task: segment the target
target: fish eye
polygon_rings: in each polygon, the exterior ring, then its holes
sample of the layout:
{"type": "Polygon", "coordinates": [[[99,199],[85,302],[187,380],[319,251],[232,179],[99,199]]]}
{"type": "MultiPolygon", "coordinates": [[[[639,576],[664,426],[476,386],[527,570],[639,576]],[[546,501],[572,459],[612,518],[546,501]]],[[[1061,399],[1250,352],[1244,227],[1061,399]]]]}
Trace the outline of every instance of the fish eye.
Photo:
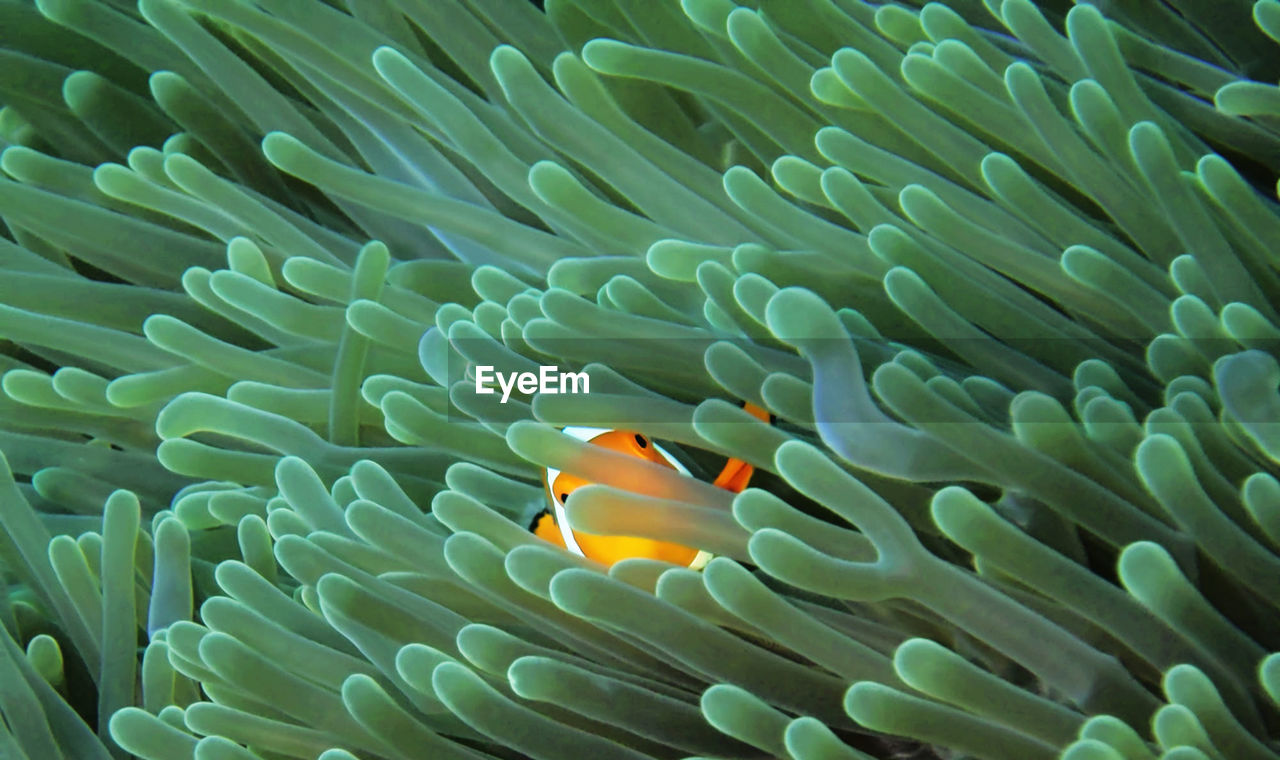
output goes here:
{"type": "Polygon", "coordinates": [[[566,502],[569,496],[569,492],[562,492],[558,495],[562,504],[566,502]]]}
{"type": "Polygon", "coordinates": [[[647,448],[648,444],[647,439],[643,436],[639,434],[635,434],[634,438],[637,444],[642,448],[647,448]]]}

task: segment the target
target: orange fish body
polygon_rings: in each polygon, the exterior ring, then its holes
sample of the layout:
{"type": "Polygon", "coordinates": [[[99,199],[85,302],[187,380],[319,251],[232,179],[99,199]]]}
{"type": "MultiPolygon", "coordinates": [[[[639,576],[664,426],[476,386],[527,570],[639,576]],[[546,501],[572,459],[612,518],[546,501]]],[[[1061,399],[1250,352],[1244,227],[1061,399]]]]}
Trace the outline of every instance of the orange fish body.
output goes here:
{"type": "MultiPolygon", "coordinates": [[[[649,558],[698,569],[712,557],[709,553],[678,544],[646,538],[622,536],[603,536],[577,532],[569,528],[564,509],[568,496],[589,481],[569,473],[548,469],[543,476],[550,507],[539,514],[532,527],[533,532],[542,539],[608,566],[626,558],[649,558]]],[[[590,428],[565,428],[564,432],[589,443],[689,474],[688,470],[669,453],[647,437],[631,431],[590,428]]],[[[717,486],[736,493],[746,488],[755,468],[742,460],[730,458],[713,482],[717,486]]],[[[767,412],[748,404],[744,407],[749,413],[765,421],[770,419],[767,412]]]]}

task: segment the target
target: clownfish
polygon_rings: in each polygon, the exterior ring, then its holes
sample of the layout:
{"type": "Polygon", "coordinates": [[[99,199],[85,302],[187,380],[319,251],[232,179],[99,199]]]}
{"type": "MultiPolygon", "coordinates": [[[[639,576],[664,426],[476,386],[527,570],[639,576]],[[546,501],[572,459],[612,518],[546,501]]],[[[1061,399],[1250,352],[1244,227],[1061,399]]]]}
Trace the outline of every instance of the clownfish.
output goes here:
{"type": "MultiPolygon", "coordinates": [[[[535,535],[567,550],[609,566],[626,558],[644,558],[660,560],[700,570],[712,558],[709,552],[669,542],[640,537],[596,535],[576,532],[569,527],[565,503],[572,492],[590,482],[583,478],[551,468],[546,468],[543,479],[548,506],[535,517],[531,529],[535,535]]],[[[689,470],[669,452],[647,436],[632,431],[572,426],[561,429],[564,433],[586,442],[670,468],[691,477],[689,470]]],[[[737,494],[746,488],[754,471],[753,466],[739,459],[730,458],[714,480],[715,485],[737,494]]],[[[767,422],[771,421],[770,413],[746,403],[743,408],[757,418],[767,422]]]]}

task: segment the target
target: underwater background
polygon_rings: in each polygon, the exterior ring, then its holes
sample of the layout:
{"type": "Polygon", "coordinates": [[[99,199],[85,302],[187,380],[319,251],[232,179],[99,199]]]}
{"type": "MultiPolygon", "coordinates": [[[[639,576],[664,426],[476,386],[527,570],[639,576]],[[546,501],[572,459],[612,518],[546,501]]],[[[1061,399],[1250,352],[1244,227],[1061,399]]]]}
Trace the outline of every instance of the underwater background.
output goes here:
{"type": "Polygon", "coordinates": [[[548,0],[545,10],[512,0],[0,0],[0,758],[7,760],[538,760],[976,758],[987,760],[1261,760],[1280,757],[1280,92],[1280,0],[958,0],[875,4],[846,0],[548,0]],[[702,571],[641,556],[606,566],[548,544],[528,530],[547,505],[545,467],[587,479],[565,506],[575,530],[667,540],[714,554],[702,571]],[[471,373],[481,364],[521,372],[547,364],[590,373],[590,395],[477,395],[471,373]],[[559,433],[569,424],[633,430],[679,453],[694,478],[559,433]],[[704,475],[729,456],[756,468],[740,495],[711,485],[704,475]]]}

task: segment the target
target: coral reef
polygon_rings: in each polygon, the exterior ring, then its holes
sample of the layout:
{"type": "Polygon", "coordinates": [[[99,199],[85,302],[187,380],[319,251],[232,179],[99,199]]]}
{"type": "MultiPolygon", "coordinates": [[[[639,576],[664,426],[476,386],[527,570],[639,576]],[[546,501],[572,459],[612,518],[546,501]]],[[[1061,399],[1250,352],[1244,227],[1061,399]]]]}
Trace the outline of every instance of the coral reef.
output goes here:
{"type": "Polygon", "coordinates": [[[0,0],[0,578],[0,756],[31,760],[388,760],[917,757],[995,760],[1263,760],[1280,754],[1280,207],[1280,0],[1082,2],[993,0],[871,4],[854,0],[551,0],[545,8],[504,0],[0,0]],[[587,478],[564,506],[576,530],[666,540],[715,554],[701,572],[639,557],[605,567],[533,536],[545,467],[587,478]],[[561,434],[566,424],[629,429],[661,441],[699,473],[732,456],[756,468],[742,494],[561,434]],[[530,371],[548,363],[590,373],[590,395],[477,395],[470,367],[530,371]],[[741,409],[740,400],[772,412],[773,424],[741,409]]]}

